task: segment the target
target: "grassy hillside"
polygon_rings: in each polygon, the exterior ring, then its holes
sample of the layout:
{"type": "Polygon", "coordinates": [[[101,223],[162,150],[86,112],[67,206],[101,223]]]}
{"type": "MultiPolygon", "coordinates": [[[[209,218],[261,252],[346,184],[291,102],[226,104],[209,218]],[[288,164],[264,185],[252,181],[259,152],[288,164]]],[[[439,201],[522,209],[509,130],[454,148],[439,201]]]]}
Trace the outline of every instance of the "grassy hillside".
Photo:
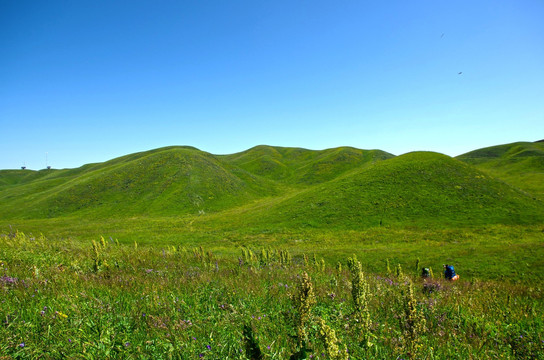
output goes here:
{"type": "Polygon", "coordinates": [[[234,207],[249,204],[258,199],[288,193],[292,187],[298,187],[327,181],[357,167],[393,156],[377,150],[367,151],[350,148],[342,148],[319,151],[301,149],[260,146],[242,153],[224,156],[217,156],[189,147],[168,147],[124,156],[101,164],[89,164],[77,169],[32,171],[4,171],[0,173],[0,199],[4,203],[0,210],[0,216],[7,218],[46,218],[62,216],[121,217],[138,215],[163,216],[179,216],[185,214],[201,214],[220,211],[234,207]]]}
{"type": "Polygon", "coordinates": [[[508,185],[489,176],[462,162],[437,153],[417,152],[407,154],[373,164],[324,184],[315,186],[268,202],[265,206],[256,206],[239,215],[242,220],[250,224],[256,223],[315,228],[342,228],[357,229],[388,224],[401,224],[408,225],[432,223],[459,226],[490,224],[499,223],[510,224],[543,222],[544,214],[542,203],[508,185]]]}
{"type": "Polygon", "coordinates": [[[25,171],[7,171],[0,173],[0,181],[4,184],[0,189],[0,216],[4,218],[47,218],[69,216],[92,218],[173,216],[180,217],[197,215],[199,224],[209,222],[217,227],[230,228],[237,226],[256,228],[316,228],[361,229],[389,224],[414,225],[431,223],[455,226],[490,224],[531,224],[543,222],[543,204],[532,196],[491,176],[466,163],[471,159],[477,166],[490,168],[488,159],[522,159],[510,162],[508,173],[503,163],[501,174],[520,174],[525,177],[536,168],[527,166],[538,160],[540,144],[530,148],[524,143],[517,146],[507,146],[485,149],[460,157],[464,162],[437,153],[417,152],[396,157],[380,150],[361,150],[347,147],[317,151],[295,148],[259,146],[237,154],[217,156],[189,147],[169,147],[129,155],[99,164],[90,164],[77,169],[33,172],[25,171]]]}
{"type": "Polygon", "coordinates": [[[15,170],[0,170],[0,189],[11,186],[23,184],[43,177],[57,170],[52,170],[48,173],[47,171],[15,170]]]}
{"type": "Polygon", "coordinates": [[[343,147],[318,151],[296,148],[289,148],[265,146],[258,146],[241,153],[223,156],[225,161],[256,175],[294,185],[310,185],[325,182],[333,179],[346,172],[373,162],[387,159],[394,156],[381,150],[363,150],[347,147],[343,147]]]}
{"type": "Polygon", "coordinates": [[[484,148],[461,155],[456,158],[474,166],[481,170],[529,193],[543,200],[544,198],[544,142],[518,142],[514,143],[484,148]]]}
{"type": "Polygon", "coordinates": [[[53,217],[67,215],[81,215],[98,217],[144,215],[177,215],[187,213],[200,213],[219,210],[243,204],[260,197],[277,193],[274,183],[256,177],[244,171],[219,162],[213,155],[191,148],[174,147],[155,150],[148,152],[130,155],[104,163],[69,171],[54,172],[35,181],[23,183],[19,186],[4,187],[0,192],[0,198],[4,205],[0,210],[0,215],[7,217],[53,217]]]}

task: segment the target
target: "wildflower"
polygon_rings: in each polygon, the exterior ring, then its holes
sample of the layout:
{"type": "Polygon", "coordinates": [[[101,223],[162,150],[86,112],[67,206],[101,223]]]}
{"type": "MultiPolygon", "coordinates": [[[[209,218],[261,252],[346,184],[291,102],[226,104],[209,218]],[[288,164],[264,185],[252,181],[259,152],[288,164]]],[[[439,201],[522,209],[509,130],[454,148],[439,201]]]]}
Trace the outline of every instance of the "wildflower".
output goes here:
{"type": "Polygon", "coordinates": [[[61,312],[58,312],[58,315],[64,318],[67,318],[69,316],[61,312]]]}
{"type": "Polygon", "coordinates": [[[200,353],[199,356],[201,358],[205,357],[204,356],[204,354],[200,353]]]}
{"type": "Polygon", "coordinates": [[[319,319],[320,330],[319,332],[321,336],[327,352],[330,358],[333,359],[343,360],[347,360],[347,347],[344,346],[345,352],[342,352],[339,346],[340,345],[335,333],[335,331],[328,326],[323,319],[319,319]]]}
{"type": "Polygon", "coordinates": [[[417,302],[415,298],[411,281],[408,284],[404,290],[403,288],[404,302],[404,320],[402,325],[406,334],[407,344],[411,353],[416,354],[418,350],[422,347],[420,336],[426,329],[426,320],[424,316],[417,307],[417,302]]]}
{"type": "Polygon", "coordinates": [[[311,317],[311,309],[316,302],[314,290],[309,276],[305,271],[300,278],[299,291],[293,299],[298,312],[296,320],[297,334],[299,345],[307,341],[307,334],[305,328],[311,317]]]}
{"type": "Polygon", "coordinates": [[[22,348],[25,347],[25,343],[23,342],[18,345],[18,346],[22,348]]]}
{"type": "Polygon", "coordinates": [[[73,341],[70,339],[68,339],[68,342],[71,343],[73,341]]]}
{"type": "Polygon", "coordinates": [[[7,276],[3,276],[1,277],[0,278],[0,283],[8,284],[13,285],[17,283],[18,279],[18,278],[7,276]]]}
{"type": "Polygon", "coordinates": [[[130,343],[129,342],[125,342],[124,346],[126,347],[130,346],[130,343]]]}
{"type": "Polygon", "coordinates": [[[211,345],[208,345],[206,346],[208,350],[211,350],[211,345]]]}

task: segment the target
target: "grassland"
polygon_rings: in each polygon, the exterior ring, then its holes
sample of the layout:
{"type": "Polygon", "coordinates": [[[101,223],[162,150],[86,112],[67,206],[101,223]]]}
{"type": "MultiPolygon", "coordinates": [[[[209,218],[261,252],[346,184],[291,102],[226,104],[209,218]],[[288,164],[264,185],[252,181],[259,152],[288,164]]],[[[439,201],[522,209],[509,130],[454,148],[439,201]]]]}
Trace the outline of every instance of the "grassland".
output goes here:
{"type": "Polygon", "coordinates": [[[145,359],[341,359],[388,358],[474,359],[491,358],[542,359],[544,354],[543,292],[540,285],[516,285],[502,281],[482,281],[474,279],[451,283],[439,278],[439,268],[434,269],[434,278],[423,280],[417,276],[424,260],[404,267],[391,263],[378,272],[362,272],[353,258],[331,264],[312,254],[293,254],[283,249],[239,247],[236,255],[218,255],[203,248],[120,244],[113,239],[98,239],[90,243],[30,236],[18,232],[0,236],[2,255],[0,284],[2,296],[0,337],[4,340],[0,345],[4,358],[145,359]]]}
{"type": "Polygon", "coordinates": [[[0,170],[0,271],[3,300],[0,315],[5,320],[0,336],[9,340],[0,349],[5,358],[171,358],[246,359],[265,358],[276,359],[301,358],[329,359],[342,358],[337,351],[330,354],[332,329],[341,348],[347,345],[350,359],[375,358],[543,358],[544,219],[541,143],[516,143],[471,152],[455,159],[436,153],[418,152],[395,156],[382,151],[341,148],[319,151],[261,146],[237,154],[216,156],[190,147],[167,147],[74,169],[33,171],[0,170]],[[298,302],[303,273],[310,275],[316,301],[307,316],[302,316],[298,302]],[[442,263],[454,263],[462,279],[453,284],[440,279],[442,263]],[[369,300],[361,309],[352,292],[360,278],[369,300]],[[416,263],[435,270],[435,278],[425,283],[417,276],[416,263]],[[361,263],[362,277],[356,275],[347,263],[355,254],[361,263]],[[372,324],[362,325],[370,315],[372,324]],[[398,265],[404,274],[395,274],[398,265]],[[280,259],[288,253],[292,260],[280,259]]]}

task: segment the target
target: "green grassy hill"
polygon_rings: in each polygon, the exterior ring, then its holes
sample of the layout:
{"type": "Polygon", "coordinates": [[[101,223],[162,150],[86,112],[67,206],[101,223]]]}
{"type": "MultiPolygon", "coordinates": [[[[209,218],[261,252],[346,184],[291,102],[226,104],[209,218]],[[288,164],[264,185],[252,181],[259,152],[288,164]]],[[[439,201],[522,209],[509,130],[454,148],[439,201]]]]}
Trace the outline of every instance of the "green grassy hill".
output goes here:
{"type": "MultiPolygon", "coordinates": [[[[0,189],[11,186],[23,184],[32,181],[37,180],[49,174],[45,171],[17,170],[0,170],[0,189]]],[[[57,170],[51,170],[54,172],[57,170]]]]}
{"type": "Polygon", "coordinates": [[[349,147],[343,147],[317,151],[298,148],[289,148],[265,146],[261,145],[240,153],[223,156],[224,161],[237,166],[251,173],[270,179],[283,182],[292,185],[310,185],[325,182],[333,179],[348,171],[370,163],[394,157],[393,155],[380,150],[362,150],[349,147]]]}
{"type": "Polygon", "coordinates": [[[213,155],[194,149],[182,147],[171,147],[130,155],[100,164],[95,164],[74,170],[54,171],[33,181],[23,182],[18,186],[5,186],[0,192],[0,199],[4,205],[0,209],[0,216],[7,217],[41,218],[69,215],[80,215],[96,217],[122,217],[138,215],[174,215],[221,210],[227,208],[244,204],[260,197],[276,194],[278,189],[275,184],[218,161],[213,155]]]}
{"type": "Polygon", "coordinates": [[[342,148],[317,151],[302,149],[259,146],[239,154],[216,156],[191,147],[168,147],[125,156],[103,163],[86,165],[76,169],[31,171],[27,170],[7,170],[0,173],[0,199],[4,205],[0,208],[0,216],[7,218],[46,218],[71,215],[92,217],[161,216],[177,216],[187,214],[201,214],[216,212],[251,203],[259,199],[289,193],[291,189],[313,183],[320,183],[334,178],[345,172],[372,162],[393,156],[377,150],[367,151],[350,148],[342,148]]]}
{"type": "Polygon", "coordinates": [[[531,224],[544,222],[543,204],[516,182],[512,186],[494,177],[489,164],[493,161],[500,164],[500,179],[535,176],[541,149],[539,144],[530,147],[525,143],[480,150],[455,159],[437,153],[415,152],[396,157],[380,150],[363,150],[346,147],[317,151],[295,148],[259,146],[237,154],[217,156],[189,147],[168,147],[129,155],[98,164],[89,164],[77,169],[30,171],[0,171],[0,216],[4,219],[39,219],[65,217],[92,219],[143,217],[184,217],[198,215],[197,222],[213,224],[219,227],[363,229],[383,225],[442,224],[446,226],[468,226],[486,224],[531,224]]]}
{"type": "Polygon", "coordinates": [[[464,226],[501,223],[505,224],[538,223],[544,219],[543,204],[523,192],[489,176],[469,165],[441,154],[426,152],[414,152],[372,164],[323,184],[311,187],[296,193],[292,193],[274,203],[249,209],[239,217],[251,224],[256,223],[315,228],[334,228],[357,229],[375,226],[395,224],[414,225],[433,223],[447,225],[464,226]]]}
{"type": "Polygon", "coordinates": [[[544,201],[544,142],[517,142],[515,143],[489,147],[477,150],[458,156],[457,159],[472,165],[483,171],[527,192],[544,201]]]}

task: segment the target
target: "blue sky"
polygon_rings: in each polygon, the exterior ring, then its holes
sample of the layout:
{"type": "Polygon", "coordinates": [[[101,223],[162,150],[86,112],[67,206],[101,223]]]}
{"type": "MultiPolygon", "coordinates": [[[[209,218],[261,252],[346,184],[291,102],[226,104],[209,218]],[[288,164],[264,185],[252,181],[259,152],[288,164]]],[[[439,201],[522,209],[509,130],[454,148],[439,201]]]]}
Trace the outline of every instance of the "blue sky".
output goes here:
{"type": "Polygon", "coordinates": [[[215,154],[235,153],[260,144],[322,149],[340,146],[385,150],[397,155],[416,150],[436,151],[453,156],[482,147],[518,141],[532,141],[544,139],[544,1],[526,1],[280,1],[136,1],[58,1],[0,0],[0,124],[3,136],[0,145],[0,169],[18,168],[24,164],[30,169],[44,169],[46,162],[54,168],[71,168],[132,153],[170,145],[190,145],[215,154]]]}

